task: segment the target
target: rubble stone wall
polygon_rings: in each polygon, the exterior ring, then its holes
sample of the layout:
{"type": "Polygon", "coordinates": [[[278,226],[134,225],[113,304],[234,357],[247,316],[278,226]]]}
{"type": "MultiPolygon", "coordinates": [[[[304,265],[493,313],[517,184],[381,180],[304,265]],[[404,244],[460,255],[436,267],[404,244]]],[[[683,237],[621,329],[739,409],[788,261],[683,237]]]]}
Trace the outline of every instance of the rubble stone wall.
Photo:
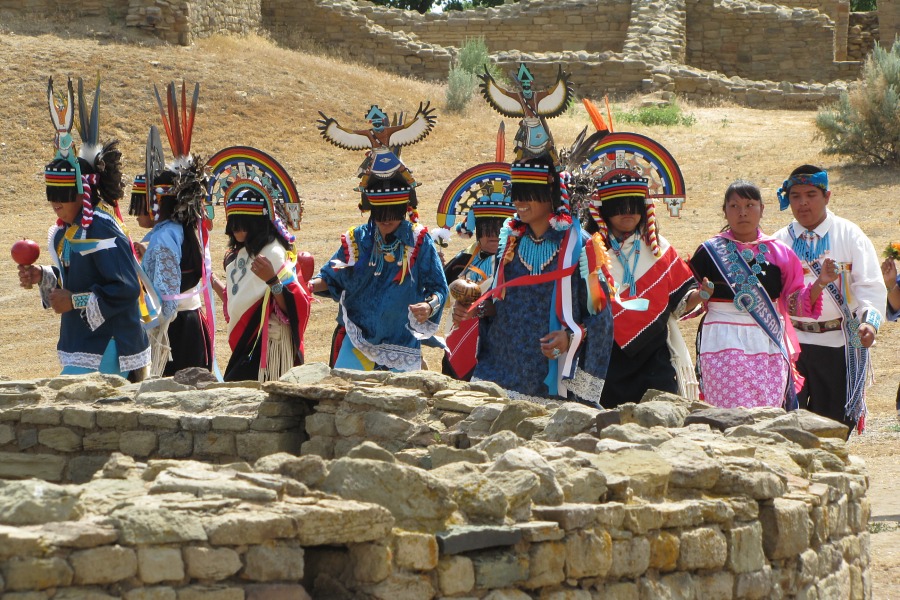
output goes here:
{"type": "Polygon", "coordinates": [[[144,29],[172,44],[190,45],[195,37],[201,38],[220,33],[243,34],[260,31],[261,27],[261,7],[260,0],[128,0],[127,7],[126,25],[144,29]]]}
{"type": "Polygon", "coordinates": [[[636,599],[641,598],[870,598],[867,478],[862,462],[847,454],[845,426],[804,411],[720,409],[665,393],[649,392],[641,402],[603,411],[571,403],[541,405],[509,400],[493,383],[461,383],[432,372],[399,374],[341,371],[313,364],[293,369],[281,381],[243,387],[162,379],[131,386],[116,377],[96,376],[0,383],[0,442],[5,450],[1,464],[37,454],[20,442],[36,438],[44,453],[95,457],[95,440],[106,439],[101,467],[85,482],[62,484],[70,467],[6,473],[0,481],[0,592],[14,599],[265,600],[320,598],[636,599]],[[292,435],[300,450],[265,444],[241,453],[239,437],[254,434],[292,435]],[[177,445],[163,435],[180,432],[192,435],[191,458],[156,458],[177,445]],[[213,432],[230,450],[209,452],[213,432]]]}

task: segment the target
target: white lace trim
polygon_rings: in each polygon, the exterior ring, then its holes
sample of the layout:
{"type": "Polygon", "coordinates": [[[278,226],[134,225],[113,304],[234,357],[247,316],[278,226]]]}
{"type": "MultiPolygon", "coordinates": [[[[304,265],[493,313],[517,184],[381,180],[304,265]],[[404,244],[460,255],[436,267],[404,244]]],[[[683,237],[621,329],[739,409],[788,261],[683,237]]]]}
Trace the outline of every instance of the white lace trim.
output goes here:
{"type": "Polygon", "coordinates": [[[365,340],[358,326],[349,319],[344,302],[344,296],[347,292],[342,292],[340,304],[347,336],[353,345],[357,349],[370,360],[379,365],[405,372],[421,369],[421,350],[417,348],[411,348],[390,344],[374,345],[365,340]]]}
{"type": "Polygon", "coordinates": [[[580,368],[576,368],[574,377],[566,382],[568,389],[579,398],[599,404],[605,380],[592,375],[580,368]]]}
{"type": "Polygon", "coordinates": [[[92,291],[85,309],[85,313],[88,325],[92,331],[96,331],[105,321],[105,320],[100,309],[97,296],[92,291]]]}
{"type": "Polygon", "coordinates": [[[59,361],[63,367],[72,366],[95,370],[99,369],[102,359],[102,355],[82,352],[70,352],[58,351],[59,361]]]}
{"type": "Polygon", "coordinates": [[[151,359],[151,366],[150,371],[152,376],[162,377],[168,362],[172,360],[170,340],[169,341],[168,330],[171,319],[163,317],[160,317],[158,325],[148,331],[148,336],[150,341],[151,359]]]}
{"type": "Polygon", "coordinates": [[[686,312],[686,306],[688,301],[688,297],[691,295],[691,291],[697,287],[691,287],[683,296],[675,308],[672,312],[672,314],[676,319],[680,319],[686,312]]]}
{"type": "Polygon", "coordinates": [[[408,328],[416,339],[422,340],[429,339],[439,330],[439,323],[435,323],[428,319],[420,324],[413,315],[412,311],[408,310],[408,328]]]}
{"type": "Polygon", "coordinates": [[[139,369],[148,366],[151,361],[151,349],[149,345],[146,349],[136,354],[124,356],[120,355],[119,358],[119,368],[121,372],[127,372],[139,369]]]}
{"type": "Polygon", "coordinates": [[[41,280],[38,285],[42,303],[45,308],[49,308],[50,305],[49,298],[51,291],[57,287],[58,280],[52,268],[48,266],[41,266],[42,275],[41,280]]]}

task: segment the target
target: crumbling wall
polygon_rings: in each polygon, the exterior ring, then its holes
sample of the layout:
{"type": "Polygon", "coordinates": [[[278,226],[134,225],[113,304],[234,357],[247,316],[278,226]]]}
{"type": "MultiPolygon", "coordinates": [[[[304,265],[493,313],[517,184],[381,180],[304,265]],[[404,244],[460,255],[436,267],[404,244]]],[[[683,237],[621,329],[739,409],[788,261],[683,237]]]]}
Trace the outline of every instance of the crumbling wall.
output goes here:
{"type": "Polygon", "coordinates": [[[156,435],[157,448],[135,458],[114,451],[89,482],[63,485],[36,478],[0,480],[0,592],[37,598],[258,600],[318,598],[579,598],[870,598],[867,479],[862,462],[847,454],[845,426],[804,411],[717,409],[668,394],[649,392],[642,402],[604,411],[570,403],[542,406],[507,399],[493,383],[461,383],[435,373],[368,373],[334,370],[316,363],[298,368],[262,389],[195,382],[184,390],[163,379],[129,387],[116,378],[92,376],[0,384],[0,436],[8,459],[34,453],[18,448],[24,429],[37,429],[37,440],[75,440],[61,428],[81,435],[82,448],[67,453],[92,455],[83,444],[93,433],[119,433],[118,450],[135,450],[122,442],[122,433],[145,430],[156,435]],[[273,421],[300,426],[301,449],[230,462],[233,455],[195,454],[206,461],[148,458],[170,446],[159,431],[191,431],[197,444],[196,424],[210,433],[223,418],[268,432],[273,421]]]}

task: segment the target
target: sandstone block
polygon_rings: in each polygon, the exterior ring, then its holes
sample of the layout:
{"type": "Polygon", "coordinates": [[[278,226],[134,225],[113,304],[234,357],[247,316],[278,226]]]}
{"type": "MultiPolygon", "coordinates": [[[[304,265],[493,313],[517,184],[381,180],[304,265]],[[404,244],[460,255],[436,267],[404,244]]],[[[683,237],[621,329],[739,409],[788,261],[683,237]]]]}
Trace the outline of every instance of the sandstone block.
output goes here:
{"type": "Polygon", "coordinates": [[[16,452],[0,452],[0,479],[38,478],[47,481],[60,481],[66,464],[65,458],[58,456],[46,454],[23,454],[16,452]]]}
{"type": "Polygon", "coordinates": [[[297,532],[294,539],[304,547],[331,544],[343,544],[364,542],[381,539],[391,530],[395,522],[389,511],[381,506],[352,501],[323,499],[314,504],[291,506],[290,513],[296,524],[297,532]]]}
{"type": "Polygon", "coordinates": [[[200,457],[229,456],[234,456],[236,452],[235,435],[232,433],[216,432],[200,433],[194,433],[194,454],[200,457]]]}
{"type": "Polygon", "coordinates": [[[105,429],[114,429],[120,431],[133,430],[138,428],[138,412],[130,410],[122,410],[113,408],[98,410],[96,417],[96,423],[98,428],[105,429]]]}
{"type": "Polygon", "coordinates": [[[312,600],[312,598],[302,585],[288,584],[251,584],[243,587],[246,593],[246,600],[312,600]]]}
{"type": "Polygon", "coordinates": [[[193,452],[193,434],[188,431],[178,431],[170,433],[161,433],[159,436],[159,451],[158,453],[161,458],[186,458],[191,456],[193,452]]]}
{"type": "Polygon", "coordinates": [[[609,578],[635,578],[640,576],[648,569],[650,560],[650,544],[648,539],[643,537],[618,540],[612,541],[612,562],[608,574],[609,578]]]}
{"type": "Polygon", "coordinates": [[[233,587],[223,584],[219,585],[205,586],[199,585],[189,586],[178,590],[178,600],[245,600],[245,594],[243,589],[239,587],[233,587]]]}
{"type": "Polygon", "coordinates": [[[681,534],[678,564],[679,569],[687,571],[699,569],[716,569],[721,567],[725,564],[727,557],[727,543],[724,534],[716,527],[702,527],[691,530],[685,531],[681,534]]]}
{"type": "Polygon", "coordinates": [[[299,433],[282,433],[248,432],[236,434],[236,448],[238,457],[243,460],[254,461],[261,457],[280,452],[286,452],[294,454],[299,454],[301,438],[299,433]]]}
{"type": "Polygon", "coordinates": [[[436,538],[432,535],[412,532],[396,531],[394,538],[393,546],[394,552],[394,560],[397,566],[404,569],[430,571],[438,565],[438,546],[436,538]]]}
{"type": "Polygon", "coordinates": [[[214,517],[206,521],[205,528],[210,543],[217,545],[226,545],[261,544],[269,540],[293,537],[296,531],[293,519],[289,516],[272,512],[259,511],[251,513],[241,513],[227,514],[214,517]]]}
{"type": "Polygon", "coordinates": [[[556,442],[589,430],[595,423],[597,416],[597,410],[587,406],[572,402],[562,404],[551,416],[549,421],[542,434],[538,437],[556,442]]]}
{"type": "Polygon", "coordinates": [[[424,574],[415,574],[395,573],[378,583],[361,586],[361,590],[374,599],[383,600],[391,600],[401,598],[432,598],[435,592],[428,576],[424,574]]]}
{"type": "Polygon", "coordinates": [[[60,408],[53,406],[41,406],[39,407],[27,408],[22,410],[20,421],[24,424],[47,425],[60,425],[62,413],[60,408]]]}
{"type": "Polygon", "coordinates": [[[142,545],[156,545],[194,541],[206,541],[207,537],[205,530],[199,521],[191,515],[178,511],[171,511],[164,508],[129,508],[116,512],[113,516],[118,520],[121,533],[121,542],[131,546],[142,545]]]}
{"type": "Polygon", "coordinates": [[[6,590],[10,591],[31,590],[41,590],[50,588],[71,585],[74,573],[71,567],[61,558],[24,558],[14,557],[0,565],[0,571],[6,583],[6,590]]]}
{"type": "Polygon", "coordinates": [[[304,572],[304,552],[301,547],[290,545],[266,545],[251,546],[246,553],[245,561],[246,565],[242,574],[244,578],[258,581],[301,580],[304,572]]]}
{"type": "Polygon", "coordinates": [[[90,408],[72,407],[66,407],[62,409],[62,423],[67,426],[78,427],[85,429],[94,429],[96,421],[96,411],[90,408]]]}
{"type": "Polygon", "coordinates": [[[150,428],[162,430],[173,431],[179,428],[179,417],[168,413],[151,411],[141,412],[138,419],[139,426],[143,428],[150,428]]]}
{"type": "Polygon", "coordinates": [[[185,572],[181,549],[175,548],[147,547],[139,547],[137,553],[138,575],[143,582],[152,584],[167,581],[179,581],[184,578],[185,572]]]}
{"type": "Polygon", "coordinates": [[[309,436],[323,436],[334,437],[337,433],[335,419],[335,415],[326,413],[317,412],[306,417],[305,422],[306,431],[309,436]]]}
{"type": "Polygon", "coordinates": [[[374,411],[365,413],[363,420],[366,435],[370,438],[399,441],[404,440],[413,432],[414,426],[411,422],[395,415],[374,411]]]}
{"type": "Polygon", "coordinates": [[[566,576],[570,579],[579,579],[587,577],[604,577],[610,569],[612,562],[612,540],[608,532],[601,529],[571,532],[565,540],[566,557],[565,564],[566,576]]]}
{"type": "Polygon", "coordinates": [[[503,551],[497,552],[492,551],[482,553],[472,558],[475,575],[476,587],[490,589],[496,588],[513,587],[524,581],[528,578],[529,566],[527,556],[512,554],[503,551]]]}
{"type": "Polygon", "coordinates": [[[702,598],[705,600],[732,600],[733,596],[734,580],[734,574],[727,572],[720,572],[707,575],[694,575],[693,582],[696,598],[702,598]]]}
{"type": "Polygon", "coordinates": [[[120,546],[106,546],[73,552],[69,559],[74,571],[74,581],[78,584],[108,584],[130,578],[137,574],[137,557],[133,549],[120,546]]]}
{"type": "Polygon", "coordinates": [[[367,543],[365,544],[357,544],[350,546],[350,559],[353,566],[353,575],[355,580],[361,583],[377,583],[389,577],[393,571],[392,564],[393,553],[389,547],[376,543],[367,543]]]}
{"type": "Polygon", "coordinates": [[[472,591],[475,585],[475,575],[474,566],[470,558],[462,556],[442,556],[437,566],[438,585],[441,592],[446,596],[460,595],[472,591]]]}
{"type": "Polygon", "coordinates": [[[0,447],[16,440],[15,429],[11,425],[5,424],[0,424],[0,447]]]}
{"type": "Polygon", "coordinates": [[[77,508],[78,497],[73,488],[67,487],[32,479],[23,481],[0,481],[0,524],[4,524],[17,526],[42,524],[57,521],[67,521],[77,519],[79,514],[77,508]]]}
{"type": "Polygon", "coordinates": [[[767,598],[776,583],[775,577],[771,567],[767,566],[762,570],[750,573],[745,573],[739,574],[735,577],[734,594],[736,598],[755,600],[759,600],[767,598]]]}
{"type": "Polygon", "coordinates": [[[119,451],[119,443],[120,433],[116,431],[102,431],[90,433],[84,436],[82,442],[84,451],[119,451]]]}
{"type": "MultiPolygon", "coordinates": [[[[603,470],[607,475],[607,481],[609,485],[609,475],[616,475],[628,478],[628,483],[636,495],[646,499],[660,498],[664,495],[669,483],[669,478],[673,468],[654,451],[632,450],[624,450],[620,452],[597,455],[602,459],[603,470]]],[[[616,426],[612,426],[603,430],[604,433],[616,426]]]]}
{"type": "Polygon", "coordinates": [[[38,436],[38,442],[48,448],[62,452],[74,452],[81,449],[81,435],[66,427],[53,427],[39,431],[38,436]]]}
{"type": "Polygon", "coordinates": [[[425,403],[418,390],[413,390],[397,387],[384,386],[377,388],[364,388],[358,387],[351,390],[345,397],[345,401],[350,404],[368,406],[386,412],[400,414],[415,412],[420,405],[425,403]]]}
{"type": "Polygon", "coordinates": [[[561,488],[555,478],[555,470],[550,463],[533,450],[523,447],[512,449],[502,454],[486,472],[488,476],[495,472],[504,472],[526,470],[538,476],[540,483],[540,488],[533,498],[536,503],[548,505],[558,505],[562,503],[564,496],[561,488]]]}
{"type": "Polygon", "coordinates": [[[649,568],[658,570],[664,572],[673,571],[677,567],[681,540],[678,536],[666,531],[659,531],[657,534],[649,536],[650,548],[650,559],[649,568]]]}
{"type": "Polygon", "coordinates": [[[808,548],[810,535],[808,509],[804,502],[780,498],[776,498],[770,503],[760,505],[760,520],[763,531],[763,546],[766,556],[772,560],[783,559],[798,555],[808,548]]]}
{"type": "Polygon", "coordinates": [[[235,551],[229,548],[212,548],[192,546],[184,548],[183,553],[187,575],[193,579],[219,581],[230,577],[239,571],[242,567],[240,555],[235,551]]]}
{"type": "Polygon", "coordinates": [[[157,445],[157,434],[151,431],[126,431],[121,434],[119,441],[119,448],[121,452],[130,456],[141,458],[149,457],[156,449],[157,445]]]}
{"type": "Polygon", "coordinates": [[[529,572],[529,579],[522,584],[526,589],[535,589],[559,584],[566,579],[565,567],[566,561],[566,545],[562,542],[544,542],[531,545],[528,552],[529,572]]]}
{"type": "Polygon", "coordinates": [[[745,526],[737,526],[725,532],[728,542],[728,568],[736,573],[748,573],[761,570],[765,565],[766,561],[762,543],[762,526],[758,521],[745,526]]]}
{"type": "Polygon", "coordinates": [[[624,527],[635,534],[642,535],[653,529],[659,529],[662,524],[662,514],[658,509],[656,505],[630,505],[624,507],[625,515],[623,522],[624,527]]]}

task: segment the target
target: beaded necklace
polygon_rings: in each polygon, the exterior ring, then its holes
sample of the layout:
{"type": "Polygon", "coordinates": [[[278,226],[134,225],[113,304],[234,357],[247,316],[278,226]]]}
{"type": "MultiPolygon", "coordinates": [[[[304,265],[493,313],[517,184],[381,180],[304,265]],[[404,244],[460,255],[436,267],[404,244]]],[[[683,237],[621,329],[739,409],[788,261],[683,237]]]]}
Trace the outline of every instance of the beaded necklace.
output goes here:
{"type": "Polygon", "coordinates": [[[622,266],[623,270],[622,283],[629,288],[628,296],[636,294],[636,272],[640,254],[641,241],[639,236],[635,236],[635,240],[630,253],[623,255],[621,243],[612,235],[610,235],[610,243],[612,250],[622,266]]]}
{"type": "Polygon", "coordinates": [[[403,242],[397,236],[392,243],[386,243],[383,238],[380,231],[376,227],[375,236],[375,245],[369,261],[369,267],[375,267],[374,276],[380,276],[386,263],[394,263],[397,259],[395,254],[403,242]]]}
{"type": "Polygon", "coordinates": [[[71,245],[70,240],[75,239],[75,236],[80,232],[84,230],[77,224],[73,224],[68,226],[57,247],[57,254],[59,257],[61,263],[65,268],[70,266],[71,245]]]}
{"type": "Polygon", "coordinates": [[[559,251],[560,247],[559,241],[555,241],[547,238],[536,238],[530,233],[522,237],[518,245],[518,255],[520,260],[532,276],[542,273],[545,267],[552,261],[559,251]]]}
{"type": "Polygon", "coordinates": [[[493,270],[493,263],[496,256],[489,254],[482,257],[480,252],[477,251],[464,270],[463,277],[472,281],[478,282],[483,281],[485,277],[491,277],[493,270]]]}
{"type": "Polygon", "coordinates": [[[810,230],[804,232],[794,240],[792,248],[800,259],[811,263],[830,250],[830,245],[829,232],[820,238],[815,232],[810,230]]]}
{"type": "Polygon", "coordinates": [[[756,248],[756,252],[749,247],[739,251],[734,241],[730,241],[725,245],[728,252],[730,278],[734,283],[735,305],[740,311],[748,309],[737,301],[742,294],[749,294],[753,287],[760,283],[758,275],[766,273],[762,266],[768,263],[764,255],[769,249],[765,243],[760,243],[756,248]],[[750,267],[752,274],[746,277],[738,263],[738,254],[750,267]]]}

